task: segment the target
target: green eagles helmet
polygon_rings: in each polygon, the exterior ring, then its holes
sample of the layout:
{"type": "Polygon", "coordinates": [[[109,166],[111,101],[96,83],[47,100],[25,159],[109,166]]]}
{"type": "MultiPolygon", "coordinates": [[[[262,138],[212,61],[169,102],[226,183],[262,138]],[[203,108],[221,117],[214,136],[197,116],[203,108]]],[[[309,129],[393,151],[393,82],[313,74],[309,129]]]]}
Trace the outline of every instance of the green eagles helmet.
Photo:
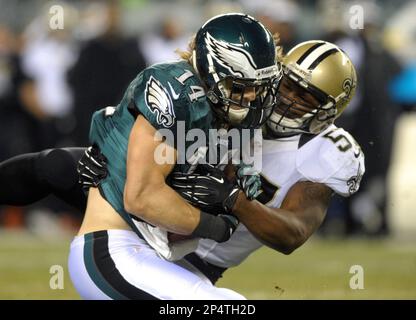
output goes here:
{"type": "Polygon", "coordinates": [[[276,62],[276,49],[272,34],[259,22],[246,14],[231,13],[217,16],[207,21],[196,34],[195,43],[195,49],[193,53],[193,64],[207,88],[207,97],[214,106],[214,111],[224,121],[236,127],[257,127],[264,123],[271,114],[274,107],[279,81],[282,73],[280,67],[276,62]],[[252,94],[251,99],[246,98],[252,94]]]}

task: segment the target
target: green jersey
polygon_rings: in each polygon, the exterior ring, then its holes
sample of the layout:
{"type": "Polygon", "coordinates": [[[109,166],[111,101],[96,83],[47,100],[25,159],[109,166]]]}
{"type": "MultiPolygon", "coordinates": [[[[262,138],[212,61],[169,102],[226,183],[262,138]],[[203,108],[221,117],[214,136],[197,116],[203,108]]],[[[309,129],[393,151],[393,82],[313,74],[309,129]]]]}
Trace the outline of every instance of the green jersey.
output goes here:
{"type": "MultiPolygon", "coordinates": [[[[115,107],[108,107],[94,113],[90,131],[90,143],[98,146],[107,159],[108,176],[100,183],[100,192],[112,206],[137,233],[137,230],[132,220],[133,217],[124,210],[123,199],[123,194],[126,178],[126,164],[128,141],[131,130],[138,115],[142,115],[157,130],[162,129],[169,130],[174,138],[174,146],[178,151],[179,158],[193,142],[181,138],[177,139],[177,134],[179,129],[187,132],[192,129],[199,128],[208,136],[208,130],[214,126],[214,117],[199,78],[195,75],[191,66],[185,61],[176,62],[154,65],[142,71],[129,85],[119,105],[115,107]],[[185,148],[177,148],[176,143],[182,143],[185,148]]],[[[187,165],[176,165],[175,170],[186,170],[187,165]]]]}

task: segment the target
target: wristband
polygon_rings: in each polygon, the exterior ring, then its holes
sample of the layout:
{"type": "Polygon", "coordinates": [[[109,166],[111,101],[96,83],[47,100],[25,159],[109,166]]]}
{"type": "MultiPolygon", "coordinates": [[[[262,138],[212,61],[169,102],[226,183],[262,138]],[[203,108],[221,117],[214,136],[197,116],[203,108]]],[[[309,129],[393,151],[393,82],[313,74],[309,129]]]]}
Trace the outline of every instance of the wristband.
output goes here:
{"type": "Polygon", "coordinates": [[[211,239],[217,242],[224,242],[228,240],[230,236],[229,229],[226,222],[221,217],[206,213],[202,211],[200,213],[200,221],[195,229],[192,233],[193,236],[201,238],[206,238],[211,239]]]}

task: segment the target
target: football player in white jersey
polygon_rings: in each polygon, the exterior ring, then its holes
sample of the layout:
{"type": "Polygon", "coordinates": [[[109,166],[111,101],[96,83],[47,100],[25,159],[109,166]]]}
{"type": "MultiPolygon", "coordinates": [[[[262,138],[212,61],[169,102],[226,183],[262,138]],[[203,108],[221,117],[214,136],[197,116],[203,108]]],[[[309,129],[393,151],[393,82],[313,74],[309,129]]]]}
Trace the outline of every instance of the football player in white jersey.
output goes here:
{"type": "MultiPolygon", "coordinates": [[[[324,41],[308,41],[295,46],[283,59],[284,76],[279,91],[280,95],[278,105],[264,129],[261,178],[262,190],[256,201],[249,201],[244,193],[240,193],[232,212],[241,222],[236,231],[227,242],[219,243],[206,239],[200,240],[197,252],[185,257],[206,274],[214,283],[226,268],[237,266],[254,251],[264,244],[284,254],[289,254],[304,243],[318,228],[324,220],[331,196],[334,192],[346,197],[356,192],[365,171],[364,156],[358,144],[349,133],[333,124],[334,120],[341,114],[353,97],[357,82],[355,69],[350,59],[339,47],[324,41]]],[[[174,186],[186,199],[195,205],[220,204],[227,195],[216,190],[224,190],[223,184],[231,183],[222,172],[212,167],[208,167],[208,177],[196,175],[177,175],[173,181],[174,186]]]]}
{"type": "MultiPolygon", "coordinates": [[[[338,47],[323,41],[309,41],[296,46],[284,58],[284,78],[280,87],[279,103],[264,129],[262,173],[260,177],[254,175],[245,181],[254,187],[245,187],[246,193],[241,192],[231,212],[242,222],[228,241],[220,243],[206,239],[200,240],[196,251],[176,263],[195,274],[194,280],[214,283],[226,268],[236,266],[254,251],[264,244],[280,252],[288,254],[303,244],[316,230],[323,221],[333,191],[346,197],[357,191],[364,171],[364,157],[358,145],[350,135],[342,129],[333,125],[333,121],[340,115],[354,95],[357,80],[354,68],[350,60],[338,47]],[[256,184],[258,177],[261,181],[261,193],[257,196],[256,184]],[[256,196],[257,201],[247,201],[256,196]]],[[[228,181],[222,172],[207,165],[208,175],[182,174],[173,177],[173,184],[183,197],[198,207],[223,207],[224,200],[228,195],[226,191],[235,189],[227,187],[228,181]]]]}

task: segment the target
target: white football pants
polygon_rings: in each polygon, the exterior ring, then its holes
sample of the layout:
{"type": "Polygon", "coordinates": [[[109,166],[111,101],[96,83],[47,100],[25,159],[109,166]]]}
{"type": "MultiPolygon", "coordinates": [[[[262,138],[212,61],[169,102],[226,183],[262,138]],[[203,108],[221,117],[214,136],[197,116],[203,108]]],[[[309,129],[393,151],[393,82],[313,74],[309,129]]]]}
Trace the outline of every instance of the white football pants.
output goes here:
{"type": "Polygon", "coordinates": [[[216,287],[200,272],[187,261],[171,262],[162,259],[157,254],[146,242],[138,237],[133,231],[123,230],[104,230],[75,237],[71,244],[68,264],[71,279],[76,289],[83,299],[143,299],[208,300],[219,299],[240,300],[245,298],[241,295],[229,289],[216,287]]]}

